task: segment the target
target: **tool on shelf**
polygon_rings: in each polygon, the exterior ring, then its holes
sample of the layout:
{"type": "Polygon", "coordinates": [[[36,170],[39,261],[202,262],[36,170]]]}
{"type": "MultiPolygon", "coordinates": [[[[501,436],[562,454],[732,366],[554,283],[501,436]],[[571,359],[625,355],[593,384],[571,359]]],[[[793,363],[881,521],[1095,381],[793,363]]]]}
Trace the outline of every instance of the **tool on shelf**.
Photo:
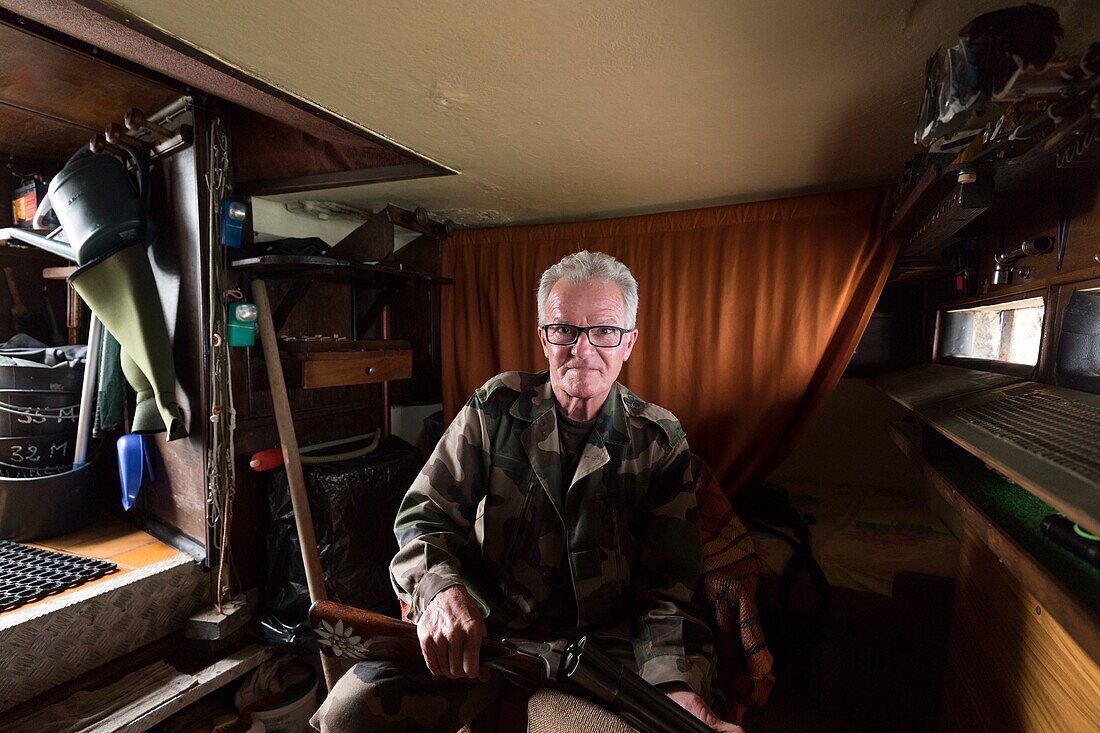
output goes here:
{"type": "MultiPolygon", "coordinates": [[[[1053,252],[1055,245],[1053,237],[1047,236],[1039,236],[1026,240],[1017,248],[1008,252],[997,253],[994,257],[995,262],[992,281],[993,285],[1006,285],[1011,283],[1015,263],[1023,257],[1041,255],[1053,252]]],[[[1030,271],[1022,275],[1023,279],[1028,279],[1030,271]]]]}

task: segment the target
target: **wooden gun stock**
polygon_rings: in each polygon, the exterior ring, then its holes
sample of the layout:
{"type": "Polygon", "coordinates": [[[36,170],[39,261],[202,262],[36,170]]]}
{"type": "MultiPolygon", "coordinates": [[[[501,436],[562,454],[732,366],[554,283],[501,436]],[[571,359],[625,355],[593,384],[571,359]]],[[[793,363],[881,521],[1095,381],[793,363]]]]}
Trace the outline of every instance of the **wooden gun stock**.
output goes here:
{"type": "Polygon", "coordinates": [[[310,608],[310,625],[323,654],[357,660],[423,662],[416,625],[364,610],[329,601],[316,601],[310,608]]]}
{"type": "MultiPolygon", "coordinates": [[[[575,643],[564,640],[548,643],[517,639],[485,639],[481,651],[481,664],[526,687],[551,686],[588,697],[618,713],[639,730],[649,733],[708,733],[711,729],[624,665],[583,639],[575,643]]],[[[397,661],[423,664],[416,624],[328,601],[316,601],[310,608],[310,623],[323,654],[367,661],[397,661]]]]}

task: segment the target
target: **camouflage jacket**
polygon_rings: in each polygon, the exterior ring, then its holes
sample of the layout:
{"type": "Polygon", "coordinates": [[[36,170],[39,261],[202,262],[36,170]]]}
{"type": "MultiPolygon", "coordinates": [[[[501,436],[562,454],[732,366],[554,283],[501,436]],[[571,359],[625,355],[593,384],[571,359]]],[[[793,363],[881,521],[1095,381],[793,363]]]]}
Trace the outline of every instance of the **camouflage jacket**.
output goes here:
{"type": "Polygon", "coordinates": [[[616,383],[597,418],[569,488],[563,485],[555,403],[547,372],[536,374],[509,372],[492,378],[472,396],[447,430],[403,501],[394,526],[400,550],[390,565],[392,583],[416,620],[439,590],[462,583],[482,609],[487,624],[521,632],[538,618],[566,548],[578,609],[578,628],[618,626],[633,644],[640,674],[653,684],[680,680],[706,696],[711,666],[711,633],[690,602],[701,575],[701,546],[687,440],[673,414],[643,401],[616,383]]]}

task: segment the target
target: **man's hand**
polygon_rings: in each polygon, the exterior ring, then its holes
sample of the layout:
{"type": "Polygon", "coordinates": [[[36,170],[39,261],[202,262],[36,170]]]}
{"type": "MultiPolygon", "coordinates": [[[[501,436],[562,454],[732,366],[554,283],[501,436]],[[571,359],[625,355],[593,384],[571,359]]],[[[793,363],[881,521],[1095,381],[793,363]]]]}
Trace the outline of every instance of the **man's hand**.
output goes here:
{"type": "Polygon", "coordinates": [[[461,585],[453,585],[439,592],[429,603],[417,624],[417,632],[423,656],[429,671],[436,675],[443,675],[453,679],[466,678],[488,680],[490,670],[479,668],[480,645],[486,634],[483,618],[479,608],[461,585]]]}
{"type": "Polygon", "coordinates": [[[660,689],[675,702],[711,728],[722,733],[744,733],[744,728],[722,720],[714,714],[699,695],[683,684],[671,683],[666,685],[661,685],[660,689]]]}

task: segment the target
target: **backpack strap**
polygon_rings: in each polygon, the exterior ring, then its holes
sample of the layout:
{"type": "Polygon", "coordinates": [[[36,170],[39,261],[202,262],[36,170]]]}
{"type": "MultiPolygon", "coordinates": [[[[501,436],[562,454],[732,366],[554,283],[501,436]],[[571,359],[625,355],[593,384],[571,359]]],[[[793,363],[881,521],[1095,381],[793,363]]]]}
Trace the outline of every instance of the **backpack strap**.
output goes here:
{"type": "Polygon", "coordinates": [[[831,602],[831,590],[826,575],[813,555],[810,537],[810,525],[815,522],[812,514],[800,514],[790,502],[786,489],[780,485],[764,484],[748,490],[738,503],[738,510],[747,525],[752,528],[780,538],[791,545],[793,552],[780,577],[779,596],[781,607],[789,611],[790,596],[796,579],[803,570],[807,573],[817,592],[817,602],[813,616],[819,618],[825,615],[831,602]]]}

